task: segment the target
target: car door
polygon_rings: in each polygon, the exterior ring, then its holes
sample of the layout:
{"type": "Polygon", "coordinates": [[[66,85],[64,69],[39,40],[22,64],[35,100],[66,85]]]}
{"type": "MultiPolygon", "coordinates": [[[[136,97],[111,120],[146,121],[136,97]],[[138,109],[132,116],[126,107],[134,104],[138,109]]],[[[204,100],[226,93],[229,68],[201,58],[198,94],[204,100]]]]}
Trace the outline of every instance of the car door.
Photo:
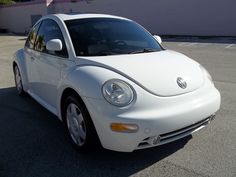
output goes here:
{"type": "Polygon", "coordinates": [[[57,96],[57,87],[59,82],[61,78],[61,68],[64,62],[68,61],[68,54],[63,36],[60,28],[54,20],[48,19],[42,20],[42,22],[38,31],[37,37],[35,43],[35,51],[33,55],[34,59],[32,75],[34,82],[33,90],[37,97],[44,103],[46,103],[50,110],[51,109],[56,108],[57,96]],[[53,39],[61,39],[63,47],[62,51],[49,51],[45,48],[48,41],[53,39]]]}
{"type": "Polygon", "coordinates": [[[30,92],[33,88],[33,79],[32,66],[34,59],[33,54],[34,56],[34,46],[37,35],[38,30],[40,25],[40,22],[36,24],[31,30],[26,41],[24,49],[25,58],[26,68],[28,83],[28,88],[30,92]]]}

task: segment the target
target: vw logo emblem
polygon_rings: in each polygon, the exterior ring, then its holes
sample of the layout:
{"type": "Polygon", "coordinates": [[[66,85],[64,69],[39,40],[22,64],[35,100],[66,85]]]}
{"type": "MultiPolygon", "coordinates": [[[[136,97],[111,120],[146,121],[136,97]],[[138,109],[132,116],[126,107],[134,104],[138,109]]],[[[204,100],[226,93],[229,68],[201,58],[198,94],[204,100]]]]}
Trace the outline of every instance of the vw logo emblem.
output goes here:
{"type": "Polygon", "coordinates": [[[187,83],[186,82],[183,78],[179,77],[177,79],[177,84],[178,84],[180,88],[185,89],[187,87],[187,83]]]}

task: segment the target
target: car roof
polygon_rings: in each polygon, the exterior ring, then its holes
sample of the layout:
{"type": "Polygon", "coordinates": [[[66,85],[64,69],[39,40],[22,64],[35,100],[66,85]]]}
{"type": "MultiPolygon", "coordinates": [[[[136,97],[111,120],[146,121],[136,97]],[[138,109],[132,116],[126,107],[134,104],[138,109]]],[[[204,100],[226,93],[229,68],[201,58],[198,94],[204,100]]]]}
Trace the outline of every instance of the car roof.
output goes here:
{"type": "Polygon", "coordinates": [[[118,19],[129,20],[129,19],[117,16],[105,14],[89,13],[70,13],[68,14],[56,14],[48,15],[48,17],[52,16],[57,17],[64,21],[68,20],[79,19],[94,18],[113,18],[118,19]]]}

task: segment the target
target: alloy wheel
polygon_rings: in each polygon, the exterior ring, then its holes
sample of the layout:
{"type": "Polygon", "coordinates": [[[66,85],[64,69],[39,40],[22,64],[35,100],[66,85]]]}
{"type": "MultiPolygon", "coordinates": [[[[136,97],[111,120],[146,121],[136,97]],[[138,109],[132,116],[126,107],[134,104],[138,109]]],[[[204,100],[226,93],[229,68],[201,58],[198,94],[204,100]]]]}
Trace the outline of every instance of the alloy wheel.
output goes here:
{"type": "Polygon", "coordinates": [[[86,128],[84,118],[81,111],[77,105],[73,103],[70,103],[67,107],[66,115],[67,125],[69,132],[70,135],[75,144],[76,144],[79,146],[83,146],[86,140],[86,128]]]}

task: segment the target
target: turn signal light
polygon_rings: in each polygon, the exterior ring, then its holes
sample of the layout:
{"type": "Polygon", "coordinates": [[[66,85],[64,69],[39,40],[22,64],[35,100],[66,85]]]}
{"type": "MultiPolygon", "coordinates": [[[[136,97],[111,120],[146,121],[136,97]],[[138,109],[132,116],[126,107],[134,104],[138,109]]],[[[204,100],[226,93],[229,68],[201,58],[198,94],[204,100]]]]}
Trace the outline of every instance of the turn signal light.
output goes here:
{"type": "Polygon", "coordinates": [[[117,132],[130,133],[134,133],[138,131],[138,125],[134,124],[130,124],[116,123],[112,123],[111,126],[111,130],[117,132]]]}

